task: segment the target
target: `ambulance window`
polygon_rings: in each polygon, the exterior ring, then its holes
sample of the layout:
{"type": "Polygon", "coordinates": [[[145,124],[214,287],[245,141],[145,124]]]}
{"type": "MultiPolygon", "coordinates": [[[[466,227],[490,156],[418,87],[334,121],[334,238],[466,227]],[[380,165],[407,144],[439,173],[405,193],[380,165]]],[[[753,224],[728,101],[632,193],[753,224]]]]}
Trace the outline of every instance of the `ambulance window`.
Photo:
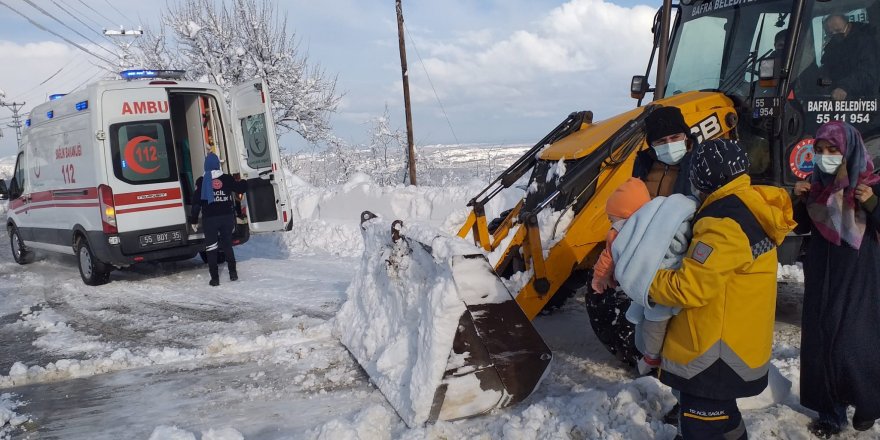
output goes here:
{"type": "Polygon", "coordinates": [[[172,153],[170,124],[168,120],[160,120],[115,124],[110,126],[110,136],[114,170],[116,177],[123,181],[134,184],[141,184],[165,182],[172,181],[177,179],[172,153]]]}
{"type": "Polygon", "coordinates": [[[11,197],[15,198],[22,194],[24,190],[26,174],[24,152],[18,154],[18,156],[14,173],[15,194],[12,194],[11,197]]]}
{"type": "Polygon", "coordinates": [[[243,136],[247,152],[247,162],[250,167],[254,169],[265,168],[271,166],[271,159],[268,145],[268,141],[265,117],[265,113],[261,113],[240,119],[243,136]]]}

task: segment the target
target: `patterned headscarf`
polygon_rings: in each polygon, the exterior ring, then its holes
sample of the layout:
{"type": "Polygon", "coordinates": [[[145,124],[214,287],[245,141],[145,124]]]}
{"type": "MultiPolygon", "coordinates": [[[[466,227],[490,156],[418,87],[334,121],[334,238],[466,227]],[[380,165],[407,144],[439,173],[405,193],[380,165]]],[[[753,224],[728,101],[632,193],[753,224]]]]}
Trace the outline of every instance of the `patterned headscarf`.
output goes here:
{"type": "Polygon", "coordinates": [[[866,149],[860,133],[851,125],[841,121],[833,121],[820,126],[816,133],[816,141],[825,140],[839,149],[843,156],[843,161],[836,174],[832,176],[824,173],[815,168],[811,178],[811,187],[807,202],[808,212],[817,229],[825,239],[836,245],[840,245],[842,239],[855,249],[859,249],[865,232],[866,218],[864,211],[857,206],[854,191],[858,184],[873,186],[880,181],[880,176],[875,175],[871,157],[866,149]]]}
{"type": "Polygon", "coordinates": [[[711,193],[749,170],[750,162],[747,154],[736,141],[725,139],[712,139],[703,142],[694,149],[689,176],[692,185],[704,193],[711,193]]]}

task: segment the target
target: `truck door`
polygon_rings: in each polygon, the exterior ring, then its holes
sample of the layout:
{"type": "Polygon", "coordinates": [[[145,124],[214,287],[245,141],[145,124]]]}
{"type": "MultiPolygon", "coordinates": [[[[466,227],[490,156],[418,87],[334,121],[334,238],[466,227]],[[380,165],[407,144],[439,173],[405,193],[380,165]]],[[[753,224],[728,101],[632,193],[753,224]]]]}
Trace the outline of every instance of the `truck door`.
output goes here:
{"type": "Polygon", "coordinates": [[[271,102],[267,86],[261,79],[255,79],[235,87],[230,91],[231,107],[233,116],[232,127],[238,151],[231,160],[237,158],[243,178],[247,179],[249,187],[246,196],[246,208],[251,230],[255,232],[290,230],[291,220],[288,195],[283,172],[280,166],[281,158],[270,106],[271,102]]]}

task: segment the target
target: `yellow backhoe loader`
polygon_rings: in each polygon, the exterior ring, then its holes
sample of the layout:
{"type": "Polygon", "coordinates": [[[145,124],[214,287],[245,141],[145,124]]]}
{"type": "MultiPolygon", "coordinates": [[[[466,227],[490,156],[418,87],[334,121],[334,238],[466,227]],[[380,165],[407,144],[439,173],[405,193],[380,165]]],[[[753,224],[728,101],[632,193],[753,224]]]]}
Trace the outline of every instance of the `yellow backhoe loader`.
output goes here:
{"type": "MultiPolygon", "coordinates": [[[[880,92],[880,43],[880,0],[686,0],[674,5],[667,1],[654,18],[654,47],[645,75],[633,76],[630,93],[639,104],[628,112],[596,122],[591,111],[574,112],[467,204],[472,211],[457,235],[475,244],[474,255],[491,255],[496,276],[519,289],[510,293],[518,308],[502,303],[463,312],[456,339],[468,344],[453,344],[450,360],[456,360],[455,368],[448,368],[439,384],[461,373],[462,358],[480,372],[479,385],[465,390],[439,386],[434,396],[434,409],[426,421],[475,415],[525,399],[538,384],[550,361],[549,351],[528,323],[542,311],[589,284],[592,266],[604,246],[604,238],[610,226],[604,210],[606,199],[632,172],[635,153],[645,148],[644,118],[660,106],[678,106],[697,140],[721,137],[737,139],[747,148],[752,164],[749,173],[754,184],[788,187],[812,173],[812,134],[821,123],[843,119],[860,129],[870,152],[876,157],[880,146],[880,115],[876,109],[880,92]],[[825,30],[825,19],[838,14],[876,40],[868,53],[852,53],[864,71],[858,89],[824,64],[826,43],[832,36],[825,30]],[[490,221],[486,214],[486,204],[504,190],[515,185],[529,188],[522,200],[490,221]],[[494,391],[502,395],[494,404],[442,412],[439,408],[465,405],[477,395],[494,391]],[[642,98],[653,91],[653,101],[642,106],[642,98]],[[657,72],[654,88],[648,84],[650,72],[657,72]],[[837,89],[850,88],[842,99],[837,89]],[[511,280],[528,280],[518,285],[511,280]]],[[[624,296],[608,292],[603,295],[587,294],[587,306],[593,329],[604,345],[622,361],[633,364],[638,354],[632,344],[632,330],[623,315],[629,302],[624,296]]],[[[790,236],[779,250],[780,259],[790,263],[798,256],[804,237],[790,236]]],[[[584,85],[584,96],[589,96],[589,85],[584,85]]]]}

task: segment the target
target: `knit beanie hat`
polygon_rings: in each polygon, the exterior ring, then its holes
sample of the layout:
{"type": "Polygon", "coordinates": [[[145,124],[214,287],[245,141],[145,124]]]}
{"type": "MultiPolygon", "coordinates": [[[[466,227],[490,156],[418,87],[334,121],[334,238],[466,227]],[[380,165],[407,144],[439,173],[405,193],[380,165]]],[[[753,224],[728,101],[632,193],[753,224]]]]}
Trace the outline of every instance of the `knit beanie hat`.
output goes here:
{"type": "Polygon", "coordinates": [[[725,139],[712,139],[699,144],[693,151],[689,178],[692,185],[704,193],[711,193],[741,175],[747,173],[750,163],[748,156],[736,141],[725,139]]]}
{"type": "Polygon", "coordinates": [[[656,109],[649,114],[645,120],[646,134],[646,139],[649,145],[655,141],[670,135],[682,133],[690,137],[690,129],[685,122],[679,107],[665,106],[656,109]]]}
{"type": "Polygon", "coordinates": [[[209,204],[213,203],[214,198],[213,195],[212,179],[211,172],[215,170],[220,170],[220,161],[217,155],[213,153],[208,153],[205,158],[204,167],[204,174],[201,191],[200,198],[209,204]]]}
{"type": "Polygon", "coordinates": [[[606,203],[606,214],[625,219],[629,217],[636,211],[651,200],[648,190],[643,181],[635,177],[631,177],[614,191],[609,197],[606,203]]]}

